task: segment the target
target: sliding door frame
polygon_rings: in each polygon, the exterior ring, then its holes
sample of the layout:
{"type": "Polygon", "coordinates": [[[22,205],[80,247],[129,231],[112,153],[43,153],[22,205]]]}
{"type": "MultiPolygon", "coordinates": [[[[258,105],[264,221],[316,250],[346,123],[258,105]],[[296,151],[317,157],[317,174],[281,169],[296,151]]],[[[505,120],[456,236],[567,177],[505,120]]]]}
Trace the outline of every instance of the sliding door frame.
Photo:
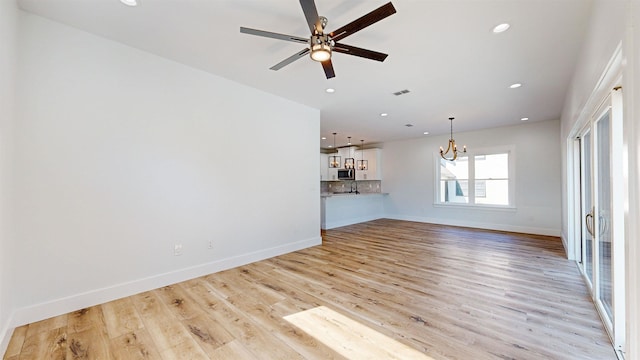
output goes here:
{"type": "MultiPolygon", "coordinates": [[[[619,354],[625,350],[626,313],[625,290],[626,283],[625,274],[625,243],[624,208],[625,204],[623,166],[623,145],[622,62],[621,46],[619,46],[581,112],[566,140],[567,198],[567,238],[563,240],[567,247],[567,257],[578,262],[579,267],[591,291],[592,298],[615,349],[619,354]],[[583,224],[582,219],[585,213],[581,207],[582,203],[580,158],[581,154],[581,136],[590,127],[591,151],[598,152],[594,147],[597,135],[595,123],[603,112],[603,104],[608,102],[611,107],[610,122],[609,154],[611,159],[609,171],[611,175],[611,226],[612,278],[612,316],[610,320],[599,298],[598,269],[596,259],[599,250],[594,247],[593,256],[593,277],[587,281],[587,275],[584,271],[582,241],[583,224]]],[[[597,161],[599,155],[594,153],[592,161],[597,161]]],[[[590,185],[597,190],[597,180],[590,185]]],[[[597,207],[598,200],[594,198],[593,206],[597,207]]],[[[593,231],[598,234],[598,224],[593,231]]],[[[592,172],[597,171],[592,164],[592,172]]]]}

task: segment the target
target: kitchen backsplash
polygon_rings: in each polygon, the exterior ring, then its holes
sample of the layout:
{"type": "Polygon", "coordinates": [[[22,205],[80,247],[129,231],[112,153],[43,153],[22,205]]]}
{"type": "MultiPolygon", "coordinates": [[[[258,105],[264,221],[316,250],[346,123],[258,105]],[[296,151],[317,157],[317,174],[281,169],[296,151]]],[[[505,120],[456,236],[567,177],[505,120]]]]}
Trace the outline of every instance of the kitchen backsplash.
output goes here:
{"type": "Polygon", "coordinates": [[[344,181],[321,181],[321,193],[337,193],[350,192],[353,185],[353,190],[355,191],[357,183],[357,190],[361,193],[381,193],[382,189],[381,180],[361,180],[355,181],[348,180],[344,181]]]}

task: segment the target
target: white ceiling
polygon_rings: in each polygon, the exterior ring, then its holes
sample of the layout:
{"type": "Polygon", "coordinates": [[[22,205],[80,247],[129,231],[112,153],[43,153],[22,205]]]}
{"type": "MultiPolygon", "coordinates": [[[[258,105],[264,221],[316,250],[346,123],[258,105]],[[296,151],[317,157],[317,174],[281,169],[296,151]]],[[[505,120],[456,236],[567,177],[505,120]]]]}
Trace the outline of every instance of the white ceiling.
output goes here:
{"type": "MultiPolygon", "coordinates": [[[[431,135],[449,133],[449,116],[455,116],[454,131],[458,132],[520,123],[523,116],[533,121],[558,120],[584,34],[591,6],[588,0],[393,0],[397,13],[341,41],[350,45],[386,53],[390,56],[382,63],[343,54],[334,54],[333,61],[336,77],[327,81],[320,64],[305,57],[278,71],[268,70],[273,65],[303,49],[303,45],[239,33],[240,26],[305,37],[310,33],[298,0],[141,0],[138,7],[128,7],[115,0],[17,0],[22,9],[131,46],[292,100],[321,110],[321,134],[329,139],[321,142],[322,148],[332,144],[332,132],[337,132],[337,146],[344,146],[349,135],[356,144],[362,139],[369,143],[419,137],[427,130],[431,135]],[[503,22],[511,23],[511,30],[495,35],[491,28],[503,22]],[[410,90],[409,94],[398,96],[391,94],[402,89],[410,90]],[[509,85],[518,82],[524,84],[520,89],[510,89],[509,85]],[[329,87],[337,89],[332,95],[324,91],[329,87]]],[[[315,0],[319,14],[330,19],[327,28],[330,32],[383,5],[388,0],[315,0]]]]}

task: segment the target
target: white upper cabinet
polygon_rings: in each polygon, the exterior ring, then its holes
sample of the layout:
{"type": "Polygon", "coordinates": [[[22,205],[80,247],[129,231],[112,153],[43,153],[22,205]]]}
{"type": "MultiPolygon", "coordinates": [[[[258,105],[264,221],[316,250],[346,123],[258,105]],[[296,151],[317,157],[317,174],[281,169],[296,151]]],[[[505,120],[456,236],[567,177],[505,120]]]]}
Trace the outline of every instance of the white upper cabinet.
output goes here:
{"type": "MultiPolygon", "coordinates": [[[[338,168],[329,168],[329,157],[337,154],[334,153],[330,154],[320,153],[320,171],[321,181],[328,181],[337,180],[337,172],[338,168]]],[[[343,165],[343,161],[341,158],[340,165],[341,166],[343,165]]]]}
{"type": "Polygon", "coordinates": [[[381,163],[381,149],[376,148],[372,149],[359,150],[358,147],[353,146],[351,147],[339,148],[337,153],[326,154],[322,153],[320,155],[320,175],[322,181],[328,181],[337,180],[337,172],[338,168],[329,168],[329,156],[340,156],[340,163],[339,168],[344,170],[346,158],[353,158],[356,171],[356,180],[382,180],[381,163]],[[363,159],[367,161],[367,170],[358,170],[358,161],[363,159]]]}
{"type": "Polygon", "coordinates": [[[328,154],[321,153],[320,156],[320,180],[323,181],[329,180],[328,156],[328,154]]]}

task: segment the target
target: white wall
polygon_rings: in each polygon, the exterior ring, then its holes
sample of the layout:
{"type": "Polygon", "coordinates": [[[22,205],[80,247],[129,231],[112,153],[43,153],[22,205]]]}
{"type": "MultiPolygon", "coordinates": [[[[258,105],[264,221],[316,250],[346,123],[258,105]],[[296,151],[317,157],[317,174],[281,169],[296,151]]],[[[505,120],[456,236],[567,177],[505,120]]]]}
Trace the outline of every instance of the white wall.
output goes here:
{"type": "MultiPolygon", "coordinates": [[[[625,274],[627,282],[626,290],[627,348],[626,359],[640,359],[640,268],[637,263],[640,258],[640,244],[638,244],[640,232],[639,223],[640,216],[638,191],[640,188],[639,161],[640,117],[636,104],[640,104],[640,72],[640,2],[636,0],[628,1],[596,0],[593,6],[593,10],[585,40],[567,96],[561,120],[562,132],[563,170],[567,165],[566,144],[571,131],[582,116],[591,112],[601,94],[597,94],[590,99],[601,77],[618,46],[622,45],[622,62],[624,117],[623,123],[625,155],[615,157],[623,161],[625,184],[627,195],[628,207],[625,211],[625,246],[627,253],[625,274]]],[[[563,184],[563,238],[573,238],[568,220],[568,211],[566,199],[570,196],[567,181],[568,176],[565,170],[562,177],[563,184]]]]}
{"type": "Polygon", "coordinates": [[[391,194],[385,199],[385,214],[390,218],[501,230],[554,235],[560,235],[560,177],[559,120],[541,122],[523,123],[518,125],[472,132],[454,134],[459,146],[466,144],[469,149],[511,145],[515,146],[516,171],[515,210],[497,210],[449,208],[434,205],[434,156],[438,151],[440,146],[445,146],[449,135],[431,136],[412,140],[385,143],[382,154],[383,190],[391,194]]]}
{"type": "Polygon", "coordinates": [[[11,204],[10,200],[11,190],[11,175],[13,127],[15,118],[14,111],[14,94],[16,63],[16,26],[18,15],[17,7],[14,0],[0,0],[0,55],[0,95],[0,353],[4,353],[11,330],[9,322],[13,307],[12,295],[15,291],[12,285],[12,252],[13,244],[12,237],[11,204]]]}
{"type": "Polygon", "coordinates": [[[19,19],[18,123],[15,136],[16,232],[14,275],[22,290],[13,295],[18,308],[13,321],[16,325],[260,259],[321,243],[318,180],[319,111],[24,12],[19,19]],[[284,179],[276,161],[285,156],[297,169],[286,174],[287,186],[281,186],[284,179]],[[183,256],[173,256],[175,243],[183,244],[183,256]]]}
{"type": "Polygon", "coordinates": [[[626,300],[627,308],[626,315],[629,320],[627,328],[627,343],[628,359],[640,359],[640,261],[640,220],[640,169],[640,110],[637,106],[640,102],[640,90],[638,86],[640,82],[640,1],[636,0],[632,2],[632,9],[629,13],[632,19],[631,24],[631,40],[627,45],[630,50],[628,52],[629,68],[627,69],[629,93],[628,101],[633,105],[628,108],[627,117],[625,121],[627,138],[628,156],[628,185],[629,189],[628,198],[629,209],[626,215],[627,232],[626,236],[628,253],[626,260],[627,267],[627,295],[626,300]]]}

